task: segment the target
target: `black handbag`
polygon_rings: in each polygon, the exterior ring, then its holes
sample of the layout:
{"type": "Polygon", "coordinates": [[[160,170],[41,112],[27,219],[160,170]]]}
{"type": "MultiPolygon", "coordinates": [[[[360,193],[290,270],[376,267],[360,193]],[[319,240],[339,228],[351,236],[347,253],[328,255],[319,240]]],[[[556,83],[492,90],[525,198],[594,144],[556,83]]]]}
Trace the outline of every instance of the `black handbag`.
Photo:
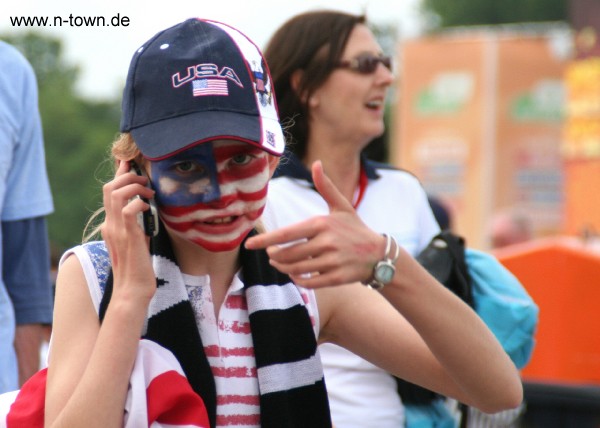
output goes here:
{"type": "Polygon", "coordinates": [[[470,306],[474,307],[470,278],[465,259],[465,242],[463,238],[449,231],[445,230],[434,237],[428,245],[415,259],[434,277],[441,283],[453,292],[470,306]]]}

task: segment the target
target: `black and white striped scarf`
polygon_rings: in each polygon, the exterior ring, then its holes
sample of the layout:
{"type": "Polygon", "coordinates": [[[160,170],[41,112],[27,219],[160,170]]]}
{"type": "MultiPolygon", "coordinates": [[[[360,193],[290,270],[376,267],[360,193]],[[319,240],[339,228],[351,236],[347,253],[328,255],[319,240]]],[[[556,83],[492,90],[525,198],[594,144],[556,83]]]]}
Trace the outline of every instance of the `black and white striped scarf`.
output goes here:
{"type": "MultiPolygon", "coordinates": [[[[247,250],[242,243],[240,253],[241,267],[254,347],[260,395],[261,428],[310,428],[331,427],[329,408],[321,364],[310,318],[300,293],[287,275],[280,273],[269,264],[266,252],[262,250],[247,250]]],[[[157,291],[150,304],[148,317],[142,337],[154,341],[173,352],[181,365],[191,385],[204,401],[213,428],[216,420],[216,391],[211,369],[205,354],[192,307],[167,233],[162,226],[159,235],[151,240],[151,255],[157,283],[157,291]]],[[[100,321],[104,317],[112,292],[112,275],[110,273],[100,307],[100,321]]]]}

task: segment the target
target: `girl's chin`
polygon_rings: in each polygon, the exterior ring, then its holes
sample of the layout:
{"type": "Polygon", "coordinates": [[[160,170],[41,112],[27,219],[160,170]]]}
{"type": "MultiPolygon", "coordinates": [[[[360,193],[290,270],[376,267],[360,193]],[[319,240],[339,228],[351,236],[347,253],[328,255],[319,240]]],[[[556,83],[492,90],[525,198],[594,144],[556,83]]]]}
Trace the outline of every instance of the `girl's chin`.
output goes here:
{"type": "Polygon", "coordinates": [[[217,242],[204,239],[197,238],[193,239],[187,239],[191,242],[211,252],[226,252],[234,250],[238,248],[251,230],[250,229],[240,234],[237,238],[231,240],[225,241],[221,241],[217,242]]]}

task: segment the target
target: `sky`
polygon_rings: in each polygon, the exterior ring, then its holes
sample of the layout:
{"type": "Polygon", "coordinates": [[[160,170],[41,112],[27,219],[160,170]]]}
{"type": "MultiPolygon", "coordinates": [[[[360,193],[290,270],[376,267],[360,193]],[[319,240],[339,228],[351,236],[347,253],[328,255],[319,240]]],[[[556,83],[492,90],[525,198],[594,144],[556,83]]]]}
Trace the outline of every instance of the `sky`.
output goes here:
{"type": "Polygon", "coordinates": [[[83,96],[96,99],[114,99],[120,97],[130,59],[134,51],[157,32],[186,19],[195,16],[221,21],[236,27],[263,48],[271,35],[281,24],[294,15],[309,10],[324,8],[356,13],[366,13],[370,21],[377,24],[389,24],[397,26],[399,37],[413,37],[421,31],[418,7],[420,0],[263,0],[259,2],[244,0],[179,0],[152,2],[145,0],[109,0],[97,1],[67,0],[3,0],[0,22],[0,34],[34,30],[59,37],[63,42],[67,62],[80,67],[81,73],[76,86],[83,96]],[[19,17],[48,17],[51,24],[57,16],[63,19],[63,26],[16,26],[13,20],[19,17]],[[85,26],[82,19],[88,20],[103,16],[108,26],[85,26]],[[118,27],[109,25],[118,22],[118,27]]]}

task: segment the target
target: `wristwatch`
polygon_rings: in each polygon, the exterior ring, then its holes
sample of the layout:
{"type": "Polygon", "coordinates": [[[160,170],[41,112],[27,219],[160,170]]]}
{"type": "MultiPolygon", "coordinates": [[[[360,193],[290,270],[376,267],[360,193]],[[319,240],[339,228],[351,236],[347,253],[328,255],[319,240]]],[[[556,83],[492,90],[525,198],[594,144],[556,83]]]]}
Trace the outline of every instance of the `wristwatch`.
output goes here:
{"type": "Polygon", "coordinates": [[[392,280],[396,270],[395,263],[399,256],[400,248],[394,238],[387,234],[382,234],[386,239],[386,246],[384,258],[375,265],[372,278],[369,282],[363,284],[377,290],[381,289],[392,280]],[[392,247],[392,241],[395,248],[394,256],[392,258],[390,254],[392,247]]]}

